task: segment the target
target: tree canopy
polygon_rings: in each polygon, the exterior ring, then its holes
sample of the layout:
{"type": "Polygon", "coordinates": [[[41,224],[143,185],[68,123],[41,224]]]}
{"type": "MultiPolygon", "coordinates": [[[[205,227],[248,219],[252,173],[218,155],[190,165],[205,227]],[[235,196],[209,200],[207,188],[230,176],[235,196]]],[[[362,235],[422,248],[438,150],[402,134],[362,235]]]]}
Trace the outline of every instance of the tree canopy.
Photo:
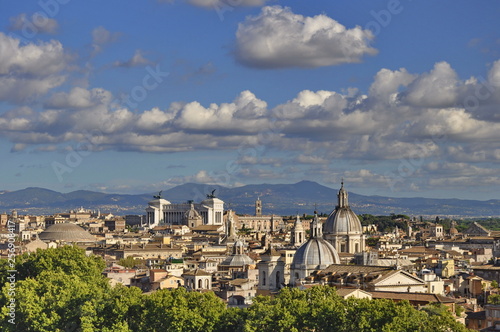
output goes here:
{"type": "Polygon", "coordinates": [[[188,291],[183,288],[172,290],[160,290],[150,294],[144,294],[137,287],[113,286],[102,275],[104,264],[101,258],[85,255],[84,251],[76,247],[69,246],[55,249],[38,250],[35,254],[18,256],[17,262],[15,325],[8,322],[9,285],[4,276],[0,296],[0,331],[37,331],[41,332],[84,331],[124,332],[129,331],[158,331],[177,332],[204,331],[223,332],[336,331],[385,332],[410,331],[468,331],[464,326],[456,322],[452,314],[442,306],[428,306],[419,311],[405,301],[397,303],[389,300],[344,299],[337,295],[335,288],[327,286],[316,286],[303,291],[296,288],[284,288],[275,297],[257,296],[247,309],[227,308],[225,303],[211,292],[201,293],[188,291]]]}

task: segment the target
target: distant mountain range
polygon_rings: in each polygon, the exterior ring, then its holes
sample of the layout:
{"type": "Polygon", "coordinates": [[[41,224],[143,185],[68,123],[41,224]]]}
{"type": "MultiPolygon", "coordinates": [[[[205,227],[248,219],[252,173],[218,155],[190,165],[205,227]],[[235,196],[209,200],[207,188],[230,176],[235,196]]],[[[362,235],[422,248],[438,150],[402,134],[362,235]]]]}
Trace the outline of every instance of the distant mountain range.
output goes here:
{"type": "MultiPolygon", "coordinates": [[[[332,189],[310,181],[303,181],[293,184],[268,184],[250,185],[234,188],[228,188],[216,185],[208,185],[189,183],[178,186],[162,192],[162,198],[174,203],[179,203],[189,201],[200,202],[215,189],[215,195],[226,203],[225,208],[230,208],[241,214],[253,214],[256,199],[260,196],[263,206],[263,213],[281,215],[312,214],[315,208],[320,213],[330,213],[334,208],[337,201],[337,189],[332,189]]],[[[81,190],[68,193],[63,193],[41,188],[28,188],[16,191],[0,191],[0,212],[16,209],[19,213],[40,214],[51,214],[63,212],[81,207],[88,209],[97,209],[119,215],[134,214],[144,214],[148,203],[157,193],[151,193],[134,195],[118,194],[109,194],[98,192],[81,190]]],[[[500,216],[500,200],[477,201],[473,200],[417,198],[396,198],[377,196],[365,196],[349,192],[349,202],[352,209],[358,214],[388,215],[392,213],[414,216],[470,216],[479,217],[500,216]]]]}

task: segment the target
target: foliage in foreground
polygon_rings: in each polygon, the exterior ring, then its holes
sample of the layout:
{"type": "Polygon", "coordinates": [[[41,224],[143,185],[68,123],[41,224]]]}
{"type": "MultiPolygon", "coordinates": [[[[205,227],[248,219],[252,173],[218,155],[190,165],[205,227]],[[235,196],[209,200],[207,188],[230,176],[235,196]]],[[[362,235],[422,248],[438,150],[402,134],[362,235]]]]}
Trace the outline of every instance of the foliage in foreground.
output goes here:
{"type": "MultiPolygon", "coordinates": [[[[343,299],[337,295],[335,289],[327,286],[317,286],[304,291],[286,288],[275,297],[257,296],[249,309],[226,308],[224,303],[211,292],[205,293],[188,292],[184,288],[158,291],[150,295],[145,295],[136,287],[112,286],[100,275],[105,263],[95,257],[87,257],[81,249],[68,246],[57,249],[41,250],[34,254],[19,256],[16,262],[17,269],[15,326],[9,322],[7,305],[9,288],[5,274],[1,276],[4,286],[0,295],[0,331],[87,331],[123,332],[128,331],[174,331],[178,332],[201,331],[227,332],[330,331],[384,331],[388,332],[407,331],[468,331],[465,327],[455,321],[451,313],[440,306],[429,306],[421,310],[416,310],[407,302],[396,303],[389,300],[343,299]]],[[[6,262],[0,262],[3,267],[6,262]]]]}

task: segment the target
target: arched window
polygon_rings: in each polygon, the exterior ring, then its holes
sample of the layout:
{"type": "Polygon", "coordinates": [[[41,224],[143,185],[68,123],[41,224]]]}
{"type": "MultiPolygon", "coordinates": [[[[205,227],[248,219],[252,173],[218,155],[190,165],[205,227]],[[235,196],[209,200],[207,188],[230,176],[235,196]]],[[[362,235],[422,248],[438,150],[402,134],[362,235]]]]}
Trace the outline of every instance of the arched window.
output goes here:
{"type": "Polygon", "coordinates": [[[280,271],[277,271],[276,274],[276,288],[280,288],[280,271]]]}
{"type": "Polygon", "coordinates": [[[209,289],[209,279],[205,279],[205,289],[209,289]]]}
{"type": "Polygon", "coordinates": [[[198,282],[198,287],[199,289],[203,288],[202,285],[202,279],[199,279],[198,282]]]}

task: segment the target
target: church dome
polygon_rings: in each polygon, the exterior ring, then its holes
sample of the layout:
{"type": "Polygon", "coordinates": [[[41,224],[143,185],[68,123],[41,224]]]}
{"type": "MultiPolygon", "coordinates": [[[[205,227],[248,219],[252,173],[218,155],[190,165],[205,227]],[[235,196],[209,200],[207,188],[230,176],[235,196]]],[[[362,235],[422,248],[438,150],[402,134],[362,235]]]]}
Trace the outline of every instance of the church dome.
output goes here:
{"type": "Polygon", "coordinates": [[[224,261],[220,263],[221,266],[240,267],[242,267],[246,265],[251,265],[255,264],[255,261],[244,253],[244,245],[242,241],[238,240],[234,243],[233,247],[233,251],[232,255],[228,256],[224,261]]]}
{"type": "Polygon", "coordinates": [[[186,211],[185,216],[186,219],[198,219],[202,218],[198,211],[194,208],[194,204],[192,202],[190,205],[190,209],[186,211]]]}
{"type": "Polygon", "coordinates": [[[39,234],[39,239],[43,241],[51,241],[74,242],[94,242],[96,238],[81,227],[75,224],[71,223],[62,223],[60,224],[55,224],[50,226],[45,230],[39,234]]]}
{"type": "Polygon", "coordinates": [[[335,209],[329,216],[327,220],[324,225],[324,233],[327,234],[345,235],[358,234],[362,234],[363,232],[362,226],[360,221],[358,217],[350,208],[348,204],[348,196],[347,192],[344,188],[342,183],[338,196],[338,204],[335,209]]]}
{"type": "Polygon", "coordinates": [[[336,250],[329,242],[321,238],[313,238],[315,239],[310,239],[299,248],[296,252],[293,259],[292,266],[296,269],[301,269],[299,268],[308,269],[316,268],[323,269],[330,265],[340,263],[340,259],[336,250]]]}
{"type": "Polygon", "coordinates": [[[456,222],[454,221],[451,222],[451,227],[449,231],[449,233],[451,236],[455,236],[459,234],[459,233],[456,227],[456,222]]]}
{"type": "Polygon", "coordinates": [[[311,235],[307,242],[297,249],[293,259],[291,268],[303,270],[320,269],[326,268],[327,266],[340,263],[340,259],[336,249],[327,241],[323,239],[322,235],[321,224],[318,219],[317,214],[314,220],[311,224],[311,235]]]}
{"type": "Polygon", "coordinates": [[[324,232],[326,234],[362,234],[362,227],[359,219],[357,215],[349,208],[336,208],[329,216],[326,222],[325,221],[324,232]]]}

